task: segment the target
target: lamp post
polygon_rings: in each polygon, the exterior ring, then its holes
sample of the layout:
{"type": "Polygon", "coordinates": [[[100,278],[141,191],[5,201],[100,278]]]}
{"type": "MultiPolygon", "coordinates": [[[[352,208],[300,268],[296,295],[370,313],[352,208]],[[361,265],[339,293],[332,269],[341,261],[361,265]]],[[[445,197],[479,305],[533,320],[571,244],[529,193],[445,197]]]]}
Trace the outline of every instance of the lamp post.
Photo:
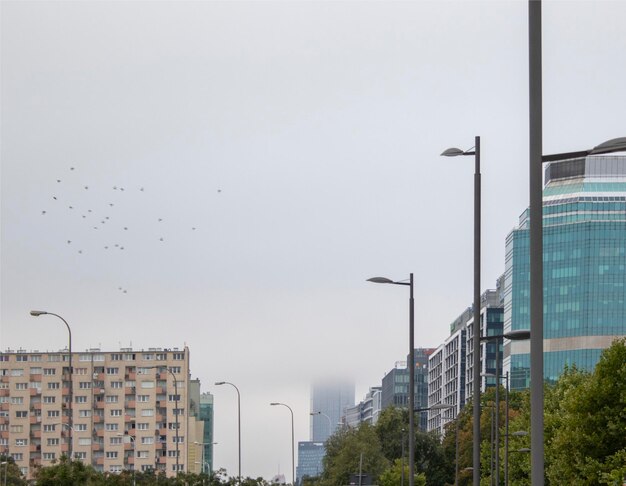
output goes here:
{"type": "Polygon", "coordinates": [[[374,277],[367,280],[371,282],[378,283],[400,285],[409,286],[410,291],[409,306],[409,388],[408,406],[409,410],[409,439],[408,443],[409,449],[409,486],[414,486],[414,479],[415,459],[414,455],[415,445],[415,425],[414,421],[415,397],[415,382],[414,384],[415,368],[414,337],[414,284],[413,273],[410,273],[409,282],[402,282],[396,281],[383,277],[374,277]]]}
{"type": "MultiPolygon", "coordinates": [[[[504,334],[480,337],[480,341],[496,341],[495,368],[495,378],[496,382],[495,397],[495,420],[496,424],[495,435],[496,450],[495,457],[495,477],[496,485],[499,485],[499,447],[500,443],[499,432],[500,423],[499,414],[499,391],[500,369],[499,363],[500,361],[500,355],[499,351],[500,345],[500,340],[506,339],[513,340],[528,340],[531,336],[531,332],[528,330],[514,330],[504,334]]],[[[507,401],[506,420],[508,425],[508,392],[506,393],[507,401]]]]}
{"type": "Polygon", "coordinates": [[[194,444],[201,446],[201,460],[202,468],[201,472],[205,472],[205,463],[206,465],[204,450],[205,446],[210,445],[216,445],[219,443],[215,442],[208,442],[206,443],[202,442],[194,441],[194,444]]]}
{"type": "Polygon", "coordinates": [[[328,436],[330,437],[332,434],[333,433],[332,424],[330,417],[326,414],[320,411],[314,411],[316,412],[311,412],[310,415],[313,416],[319,415],[323,416],[328,420],[329,428],[329,432],[328,436]]]}
{"type": "Polygon", "coordinates": [[[177,379],[175,375],[171,369],[165,366],[152,366],[144,368],[148,369],[165,370],[172,376],[174,382],[175,400],[175,416],[176,420],[175,425],[176,459],[176,474],[178,477],[179,471],[179,418],[179,407],[178,409],[179,401],[177,379]]]}
{"type": "Polygon", "coordinates": [[[475,136],[474,150],[465,151],[455,148],[446,149],[441,155],[450,157],[457,156],[469,156],[474,155],[475,164],[474,183],[474,243],[473,308],[473,324],[474,328],[473,337],[473,435],[473,486],[480,486],[480,355],[479,351],[480,343],[480,295],[481,257],[481,184],[480,161],[480,136],[475,136]]]}
{"type": "Polygon", "coordinates": [[[272,406],[283,406],[289,409],[291,416],[291,431],[292,453],[292,486],[295,486],[295,452],[294,429],[294,416],[293,411],[290,406],[286,404],[278,402],[273,402],[269,404],[272,406]]]}
{"type": "Polygon", "coordinates": [[[8,470],[8,460],[0,462],[0,465],[4,465],[4,486],[8,485],[7,484],[8,470]]]}
{"type": "Polygon", "coordinates": [[[237,386],[230,382],[224,381],[215,382],[216,386],[226,385],[230,385],[235,389],[237,393],[238,419],[238,481],[241,485],[241,407],[240,392],[237,386]]]}
{"type": "Polygon", "coordinates": [[[132,447],[133,461],[133,486],[137,485],[136,484],[136,468],[135,459],[136,452],[135,454],[136,448],[135,437],[131,436],[132,435],[119,433],[118,432],[117,436],[126,438],[127,436],[130,440],[131,445],[132,447]]]}
{"type": "Polygon", "coordinates": [[[72,435],[73,427],[73,377],[72,354],[72,339],[71,328],[65,319],[59,315],[54,313],[45,311],[31,310],[29,315],[36,317],[43,315],[51,315],[60,319],[66,326],[68,333],[69,372],[69,417],[68,422],[70,431],[69,444],[68,443],[69,460],[72,461],[73,443],[73,433],[72,435]]]}

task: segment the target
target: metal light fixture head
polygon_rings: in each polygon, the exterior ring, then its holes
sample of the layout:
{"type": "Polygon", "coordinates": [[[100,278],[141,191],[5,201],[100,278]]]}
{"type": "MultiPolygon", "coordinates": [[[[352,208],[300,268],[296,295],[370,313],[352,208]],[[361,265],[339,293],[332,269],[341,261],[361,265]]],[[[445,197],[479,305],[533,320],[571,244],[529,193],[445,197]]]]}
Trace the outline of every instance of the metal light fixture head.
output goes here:
{"type": "Polygon", "coordinates": [[[626,137],[621,137],[619,138],[612,139],[600,144],[595,147],[590,151],[590,155],[597,154],[610,153],[615,152],[626,151],[626,137]]]}
{"type": "Polygon", "coordinates": [[[520,437],[524,436],[528,436],[529,435],[528,431],[523,431],[524,430],[520,431],[516,431],[511,434],[513,436],[520,437]]]}
{"type": "Polygon", "coordinates": [[[529,448],[521,448],[517,450],[517,452],[522,453],[530,453],[531,451],[531,449],[529,448]]]}
{"type": "Polygon", "coordinates": [[[384,277],[375,277],[367,279],[367,281],[375,283],[382,283],[387,284],[394,283],[394,281],[384,277]]]}
{"type": "Polygon", "coordinates": [[[527,329],[523,330],[514,330],[504,334],[504,338],[511,340],[526,340],[530,339],[531,333],[531,331],[527,329]]]}
{"type": "Polygon", "coordinates": [[[445,404],[436,404],[428,408],[428,410],[446,410],[454,408],[454,406],[453,405],[445,404]]]}
{"type": "Polygon", "coordinates": [[[312,416],[316,415],[320,415],[322,413],[319,411],[315,411],[317,412],[310,412],[311,417],[312,416]]]}
{"type": "Polygon", "coordinates": [[[452,157],[456,156],[465,155],[464,151],[458,148],[453,147],[447,149],[439,155],[442,155],[440,156],[452,157]]]}
{"type": "Polygon", "coordinates": [[[49,313],[45,311],[31,310],[30,313],[31,316],[35,316],[36,317],[42,315],[48,314],[49,313]]]}
{"type": "Polygon", "coordinates": [[[220,382],[215,382],[216,387],[217,386],[226,384],[225,383],[224,381],[218,381],[220,382]]]}
{"type": "Polygon", "coordinates": [[[280,405],[281,404],[277,402],[273,402],[269,404],[272,406],[280,405]]]}

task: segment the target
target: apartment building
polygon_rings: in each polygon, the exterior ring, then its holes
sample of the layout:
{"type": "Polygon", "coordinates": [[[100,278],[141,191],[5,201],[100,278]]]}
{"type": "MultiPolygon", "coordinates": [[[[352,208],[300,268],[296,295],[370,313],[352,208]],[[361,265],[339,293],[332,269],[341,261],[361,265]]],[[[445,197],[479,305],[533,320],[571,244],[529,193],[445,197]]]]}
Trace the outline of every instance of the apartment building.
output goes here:
{"type": "Polygon", "coordinates": [[[95,349],[72,353],[71,368],[68,350],[56,352],[32,352],[8,350],[0,355],[0,450],[8,451],[27,478],[31,478],[36,465],[48,466],[63,455],[71,455],[101,471],[119,472],[125,469],[145,471],[152,469],[172,475],[188,469],[189,440],[202,436],[202,426],[189,414],[190,404],[189,348],[134,350],[126,347],[114,352],[105,352],[95,349]]]}

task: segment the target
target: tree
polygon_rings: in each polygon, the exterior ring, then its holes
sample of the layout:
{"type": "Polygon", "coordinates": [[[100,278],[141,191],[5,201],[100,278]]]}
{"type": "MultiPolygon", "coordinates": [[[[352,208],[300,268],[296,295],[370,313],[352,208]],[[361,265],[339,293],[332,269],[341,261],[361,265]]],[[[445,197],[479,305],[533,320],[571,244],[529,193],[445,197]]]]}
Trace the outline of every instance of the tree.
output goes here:
{"type": "Polygon", "coordinates": [[[0,463],[5,463],[0,465],[0,476],[3,480],[3,485],[6,483],[7,486],[24,486],[28,484],[26,480],[23,477],[19,468],[15,463],[12,457],[3,455],[0,455],[0,463]],[[6,480],[4,479],[6,474],[6,480]]]}
{"type": "Polygon", "coordinates": [[[560,391],[558,414],[553,419],[553,432],[549,449],[551,460],[546,472],[551,484],[576,484],[581,485],[616,484],[626,476],[626,339],[615,340],[612,345],[602,353],[600,360],[591,374],[580,374],[565,373],[558,383],[556,389],[560,391]],[[562,386],[562,381],[571,386],[562,386]]]}
{"type": "MultiPolygon", "coordinates": [[[[408,485],[408,480],[409,468],[407,463],[401,459],[395,459],[391,467],[390,467],[381,474],[379,481],[379,486],[401,486],[408,485]],[[405,482],[402,481],[403,477],[405,482]]],[[[415,486],[426,486],[426,479],[424,473],[415,474],[415,486]]]]}
{"type": "Polygon", "coordinates": [[[340,429],[326,441],[326,454],[323,461],[324,469],[320,484],[327,486],[334,486],[349,483],[350,475],[358,473],[362,456],[362,472],[370,475],[376,482],[389,463],[382,452],[380,441],[373,426],[363,423],[355,428],[340,429]]]}
{"type": "Polygon", "coordinates": [[[87,486],[93,486],[105,484],[105,479],[103,474],[97,472],[93,467],[86,465],[80,461],[69,461],[67,456],[63,455],[58,463],[52,465],[47,467],[38,468],[35,472],[35,478],[38,486],[71,486],[79,484],[87,486]]]}

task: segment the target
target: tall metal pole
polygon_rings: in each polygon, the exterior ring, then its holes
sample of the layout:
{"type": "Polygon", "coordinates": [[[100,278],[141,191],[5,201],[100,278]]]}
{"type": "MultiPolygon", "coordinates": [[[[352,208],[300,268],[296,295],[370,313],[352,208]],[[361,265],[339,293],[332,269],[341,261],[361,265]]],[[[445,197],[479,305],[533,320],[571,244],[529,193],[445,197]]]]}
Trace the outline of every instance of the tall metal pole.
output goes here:
{"type": "Polygon", "coordinates": [[[272,402],[270,405],[274,406],[279,405],[288,408],[291,414],[291,431],[292,453],[292,486],[295,486],[295,447],[294,424],[294,416],[292,408],[288,405],[283,403],[277,402],[272,402]]]}
{"type": "Polygon", "coordinates": [[[507,370],[505,377],[506,384],[505,393],[505,408],[506,412],[505,421],[505,461],[504,466],[505,486],[508,486],[508,452],[509,430],[509,373],[507,370]]]}
{"type": "Polygon", "coordinates": [[[57,317],[64,323],[67,329],[69,340],[68,344],[69,360],[69,416],[68,420],[69,432],[69,445],[68,443],[69,460],[72,461],[73,445],[73,374],[72,357],[73,359],[72,350],[72,335],[70,326],[64,318],[57,314],[51,312],[31,310],[30,315],[37,317],[41,315],[51,315],[57,317]]]}
{"type": "Polygon", "coordinates": [[[237,386],[230,382],[222,381],[220,382],[216,382],[215,385],[224,385],[224,384],[232,386],[236,390],[237,394],[238,420],[238,481],[241,485],[241,403],[240,392],[237,386]]]}
{"type": "Polygon", "coordinates": [[[405,449],[404,445],[405,441],[405,429],[402,429],[401,450],[401,468],[402,466],[401,473],[401,486],[404,486],[405,471],[404,469],[405,453],[405,449]]]}
{"type": "Polygon", "coordinates": [[[415,373],[414,333],[414,278],[413,273],[410,273],[410,280],[409,285],[410,289],[409,310],[409,398],[409,402],[408,406],[409,410],[409,449],[408,453],[409,457],[409,486],[414,486],[415,452],[415,385],[414,381],[415,373]]]}
{"type": "Polygon", "coordinates": [[[480,394],[481,390],[480,383],[481,379],[480,360],[480,287],[481,265],[481,184],[480,161],[480,136],[475,136],[475,164],[474,187],[474,268],[473,331],[473,486],[480,486],[480,394]]]}
{"type": "Polygon", "coordinates": [[[459,416],[457,415],[455,422],[455,486],[458,486],[459,482],[459,425],[459,416]]]}
{"type": "Polygon", "coordinates": [[[176,377],[171,369],[166,367],[165,369],[170,373],[174,381],[175,397],[175,409],[176,424],[175,422],[176,428],[175,434],[176,446],[176,475],[180,474],[179,473],[179,417],[178,398],[178,394],[177,381],[176,377]]]}
{"type": "Polygon", "coordinates": [[[495,485],[500,486],[499,465],[499,452],[500,438],[499,429],[500,423],[499,412],[500,404],[499,397],[500,375],[500,368],[499,366],[500,354],[499,350],[500,346],[500,338],[495,340],[496,350],[495,359],[496,363],[495,376],[496,385],[495,396],[495,406],[496,404],[495,413],[495,485]]]}
{"type": "Polygon", "coordinates": [[[530,324],[531,328],[530,349],[531,460],[531,482],[533,486],[544,486],[544,462],[543,371],[544,367],[543,354],[543,255],[542,192],[542,56],[541,14],[542,7],[541,0],[529,0],[529,173],[529,186],[530,200],[529,209],[530,223],[529,234],[530,272],[530,324]]]}

